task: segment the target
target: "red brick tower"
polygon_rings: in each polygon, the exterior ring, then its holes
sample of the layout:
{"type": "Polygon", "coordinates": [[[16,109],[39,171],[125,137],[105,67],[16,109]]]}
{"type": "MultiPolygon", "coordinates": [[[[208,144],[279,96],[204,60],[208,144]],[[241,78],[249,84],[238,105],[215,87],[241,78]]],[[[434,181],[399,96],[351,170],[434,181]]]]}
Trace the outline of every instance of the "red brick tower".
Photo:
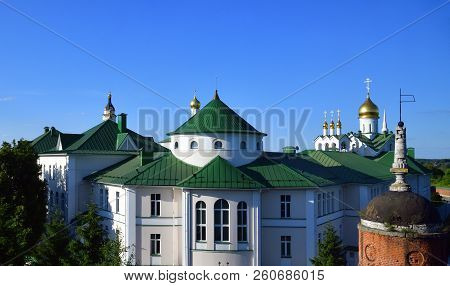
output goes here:
{"type": "Polygon", "coordinates": [[[447,265],[446,234],[442,232],[442,223],[438,212],[426,198],[412,192],[410,187],[405,181],[405,177],[408,172],[408,167],[406,159],[406,129],[400,120],[396,129],[395,142],[395,155],[391,171],[396,178],[389,191],[372,199],[361,215],[361,221],[359,225],[359,265],[365,266],[376,265],[447,265]]]}

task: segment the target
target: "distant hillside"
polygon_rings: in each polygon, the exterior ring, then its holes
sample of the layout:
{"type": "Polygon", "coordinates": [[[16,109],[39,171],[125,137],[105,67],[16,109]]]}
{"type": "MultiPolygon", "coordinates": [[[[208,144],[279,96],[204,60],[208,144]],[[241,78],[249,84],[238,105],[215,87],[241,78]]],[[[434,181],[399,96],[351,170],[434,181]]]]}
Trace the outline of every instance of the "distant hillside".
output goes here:
{"type": "Polygon", "coordinates": [[[418,161],[424,165],[424,166],[432,171],[432,185],[442,187],[450,187],[450,159],[417,159],[417,161],[418,161]]]}

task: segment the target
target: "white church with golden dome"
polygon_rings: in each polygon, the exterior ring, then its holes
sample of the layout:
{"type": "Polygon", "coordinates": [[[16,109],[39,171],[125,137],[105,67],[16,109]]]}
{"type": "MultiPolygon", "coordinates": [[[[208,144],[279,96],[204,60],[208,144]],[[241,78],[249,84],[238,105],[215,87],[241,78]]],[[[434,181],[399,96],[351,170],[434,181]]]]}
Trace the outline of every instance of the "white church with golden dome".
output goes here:
{"type": "Polygon", "coordinates": [[[354,132],[342,133],[342,123],[340,117],[340,111],[337,109],[337,121],[336,125],[333,118],[334,112],[330,112],[331,122],[327,123],[327,112],[324,112],[325,119],[323,125],[323,131],[322,135],[317,137],[314,141],[315,150],[349,152],[353,152],[363,156],[374,157],[382,153],[394,150],[394,137],[393,133],[388,131],[386,117],[386,113],[384,111],[381,132],[379,132],[378,119],[379,121],[379,110],[377,106],[371,99],[370,86],[371,81],[368,77],[365,81],[367,92],[366,99],[360,107],[358,112],[359,124],[359,132],[354,132]]]}

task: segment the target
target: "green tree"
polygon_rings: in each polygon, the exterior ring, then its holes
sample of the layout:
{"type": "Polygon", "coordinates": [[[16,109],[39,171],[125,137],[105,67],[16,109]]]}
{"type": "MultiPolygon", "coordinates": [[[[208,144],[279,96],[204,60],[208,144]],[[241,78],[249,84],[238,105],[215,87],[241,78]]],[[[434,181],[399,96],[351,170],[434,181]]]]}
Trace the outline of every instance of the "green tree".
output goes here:
{"type": "Polygon", "coordinates": [[[319,242],[318,249],[318,255],[311,260],[312,264],[316,266],[339,266],[346,265],[345,257],[345,253],[343,249],[342,241],[341,240],[334,229],[331,225],[327,225],[327,226],[323,240],[319,242]]]}
{"type": "Polygon", "coordinates": [[[38,265],[51,266],[64,265],[70,259],[68,247],[72,239],[71,239],[67,225],[65,223],[60,211],[58,211],[50,215],[48,223],[45,226],[45,231],[40,242],[31,255],[31,265],[38,265]]]}
{"type": "Polygon", "coordinates": [[[122,241],[120,232],[116,232],[116,234],[115,239],[109,240],[106,241],[106,242],[101,249],[102,255],[102,260],[101,265],[114,266],[118,266],[122,265],[126,263],[122,257],[125,252],[122,241]]]}
{"type": "Polygon", "coordinates": [[[106,235],[101,225],[103,218],[97,214],[97,206],[94,204],[90,204],[87,211],[81,214],[76,217],[76,225],[75,232],[77,238],[69,243],[70,258],[67,262],[71,265],[97,265],[102,264],[103,258],[103,252],[102,250],[107,242],[106,235]]]}
{"type": "Polygon", "coordinates": [[[13,141],[12,144],[4,142],[0,149],[0,254],[0,264],[24,265],[27,250],[33,247],[39,240],[44,230],[44,225],[46,218],[46,212],[47,194],[46,183],[39,178],[41,169],[37,162],[38,156],[34,151],[29,142],[22,140],[17,142],[13,141]]]}

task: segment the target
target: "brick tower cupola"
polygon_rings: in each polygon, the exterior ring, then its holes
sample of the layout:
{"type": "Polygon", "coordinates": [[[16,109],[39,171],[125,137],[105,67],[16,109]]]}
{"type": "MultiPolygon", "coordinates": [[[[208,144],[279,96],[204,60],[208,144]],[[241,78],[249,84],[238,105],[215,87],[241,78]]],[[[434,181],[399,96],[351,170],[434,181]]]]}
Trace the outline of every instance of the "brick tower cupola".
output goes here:
{"type": "Polygon", "coordinates": [[[442,222],[438,212],[428,199],[413,192],[405,179],[408,172],[408,160],[406,154],[406,128],[401,120],[396,127],[394,161],[390,170],[395,177],[395,182],[390,185],[389,191],[374,198],[370,201],[366,209],[362,211],[360,224],[358,225],[359,231],[359,265],[367,266],[372,265],[446,265],[447,257],[447,250],[446,235],[442,230],[442,222]]]}

